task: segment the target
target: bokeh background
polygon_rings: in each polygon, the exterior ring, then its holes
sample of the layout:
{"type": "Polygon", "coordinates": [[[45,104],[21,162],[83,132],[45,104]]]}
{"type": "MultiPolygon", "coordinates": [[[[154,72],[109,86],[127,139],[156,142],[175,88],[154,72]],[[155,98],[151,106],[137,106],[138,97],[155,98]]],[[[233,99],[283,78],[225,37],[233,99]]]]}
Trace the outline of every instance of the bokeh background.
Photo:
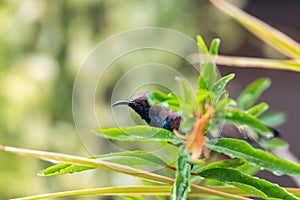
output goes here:
{"type": "MultiPolygon", "coordinates": [[[[207,0],[173,1],[146,0],[140,1],[134,0],[130,1],[112,0],[108,1],[94,0],[58,0],[54,1],[38,0],[1,0],[0,5],[0,144],[86,156],[89,154],[78,136],[72,116],[72,91],[75,78],[80,67],[91,51],[101,42],[112,35],[135,28],[149,27],[161,27],[173,29],[183,33],[193,38],[198,34],[202,35],[208,44],[213,37],[219,37],[223,41],[219,51],[223,54],[255,57],[284,58],[281,54],[264,44],[233,20],[214,7],[207,0]]],[[[58,177],[45,178],[36,176],[38,171],[50,165],[49,163],[31,158],[0,152],[0,199],[66,190],[116,185],[126,185],[139,182],[129,177],[100,170],[58,177]]],[[[260,99],[268,102],[272,110],[285,112],[288,120],[278,128],[282,133],[284,139],[290,143],[292,152],[300,159],[299,134],[300,110],[298,105],[300,101],[299,87],[300,83],[299,73],[286,71],[259,69],[242,69],[218,66],[221,74],[236,73],[236,79],[227,87],[234,98],[244,87],[253,80],[262,76],[272,78],[273,85],[260,99]]],[[[234,2],[248,12],[291,36],[295,41],[300,41],[300,24],[299,1],[265,1],[254,0],[234,2]]],[[[97,92],[97,109],[101,114],[101,123],[107,126],[114,126],[110,105],[113,86],[121,75],[126,72],[126,67],[148,62],[149,57],[138,54],[119,61],[117,70],[110,72],[108,78],[105,78],[97,92]]],[[[262,173],[267,179],[278,182],[283,186],[296,187],[295,183],[288,177],[279,177],[266,173],[262,173]]],[[[92,140],[90,145],[97,146],[99,153],[111,152],[105,139],[92,140]]],[[[157,62],[166,63],[171,62],[175,69],[181,67],[182,61],[176,59],[172,60],[167,56],[153,57],[157,62]]],[[[193,75],[186,67],[186,75],[193,75]]],[[[89,116],[83,116],[88,120],[89,116]]]]}

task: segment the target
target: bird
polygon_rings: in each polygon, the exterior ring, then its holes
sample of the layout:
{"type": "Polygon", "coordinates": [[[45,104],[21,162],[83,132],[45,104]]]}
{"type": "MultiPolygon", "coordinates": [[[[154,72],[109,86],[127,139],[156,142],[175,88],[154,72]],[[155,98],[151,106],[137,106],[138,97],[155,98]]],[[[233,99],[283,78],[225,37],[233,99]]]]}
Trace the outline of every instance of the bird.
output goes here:
{"type": "Polygon", "coordinates": [[[181,116],[178,116],[176,112],[173,110],[167,108],[158,104],[150,105],[148,99],[148,92],[144,92],[139,94],[128,100],[120,100],[112,104],[112,108],[113,107],[120,105],[126,105],[133,109],[149,126],[167,129],[167,130],[171,131],[175,130],[179,130],[180,124],[182,120],[181,116]]]}
{"type": "MultiPolygon", "coordinates": [[[[128,100],[121,100],[117,101],[111,105],[113,107],[121,105],[126,105],[133,109],[143,120],[145,120],[148,125],[154,127],[163,128],[172,132],[178,132],[180,127],[180,123],[182,122],[182,117],[177,114],[176,111],[170,109],[164,106],[158,104],[150,105],[148,98],[149,92],[143,92],[134,96],[128,100]]],[[[257,141],[264,137],[260,135],[245,126],[237,126],[233,124],[223,124],[218,126],[220,133],[220,137],[231,138],[243,140],[247,142],[254,147],[257,148],[264,149],[257,141]]],[[[276,129],[269,127],[270,131],[272,131],[275,137],[279,137],[280,133],[276,129]]],[[[207,138],[212,138],[211,134],[207,132],[207,138]]]]}

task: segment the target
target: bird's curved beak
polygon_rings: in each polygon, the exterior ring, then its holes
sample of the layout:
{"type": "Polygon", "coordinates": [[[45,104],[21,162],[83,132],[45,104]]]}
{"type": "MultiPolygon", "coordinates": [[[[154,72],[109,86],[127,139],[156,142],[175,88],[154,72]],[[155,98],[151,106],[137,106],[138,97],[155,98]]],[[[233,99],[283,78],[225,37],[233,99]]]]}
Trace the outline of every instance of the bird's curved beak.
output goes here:
{"type": "Polygon", "coordinates": [[[111,105],[111,107],[114,107],[120,105],[128,105],[133,101],[129,100],[120,100],[116,102],[111,105]]]}

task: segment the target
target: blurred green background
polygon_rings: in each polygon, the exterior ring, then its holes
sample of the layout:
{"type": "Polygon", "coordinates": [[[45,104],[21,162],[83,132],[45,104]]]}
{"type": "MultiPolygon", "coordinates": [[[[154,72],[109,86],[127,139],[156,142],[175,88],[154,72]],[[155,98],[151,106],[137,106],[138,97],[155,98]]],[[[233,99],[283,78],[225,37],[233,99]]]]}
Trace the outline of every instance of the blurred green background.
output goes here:
{"type": "MultiPolygon", "coordinates": [[[[130,1],[112,0],[108,1],[92,0],[57,0],[53,1],[39,0],[1,0],[0,6],[0,144],[86,156],[88,155],[77,134],[72,115],[72,94],[73,84],[78,70],[91,51],[101,42],[112,35],[134,28],[149,27],[163,27],[173,29],[183,33],[193,38],[199,33],[208,42],[215,37],[221,38],[222,42],[220,50],[222,54],[279,58],[283,58],[279,53],[265,45],[245,30],[237,23],[215,8],[207,0],[175,1],[144,0],[140,1],[134,0],[130,1]]],[[[65,190],[116,185],[127,185],[131,183],[139,183],[134,179],[123,175],[107,173],[101,170],[57,177],[44,178],[35,175],[38,171],[49,165],[49,163],[28,157],[23,157],[0,152],[0,199],[65,190]]],[[[237,79],[230,85],[229,89],[234,96],[247,84],[256,78],[266,76],[273,78],[273,87],[262,97],[271,104],[271,109],[288,113],[288,120],[286,124],[279,128],[283,133],[283,137],[291,143],[292,152],[299,152],[299,144],[297,147],[297,137],[300,114],[298,106],[300,100],[299,93],[299,82],[298,74],[293,72],[250,69],[242,69],[219,67],[222,74],[233,72],[237,73],[237,79]]],[[[290,35],[299,41],[300,30],[299,19],[299,12],[295,9],[300,7],[300,2],[294,1],[285,4],[254,1],[237,1],[238,5],[247,11],[290,35]]],[[[120,70],[110,73],[110,77],[105,79],[105,84],[101,85],[96,107],[104,115],[110,113],[110,98],[114,82],[124,71],[120,62],[120,70]]],[[[135,61],[144,59],[137,54],[130,59],[124,60],[127,66],[136,65],[135,61]]],[[[272,177],[276,181],[281,178],[283,186],[295,186],[287,177],[272,177]]],[[[99,142],[99,152],[108,153],[105,141],[99,142]]],[[[104,126],[112,126],[114,120],[109,117],[104,117],[104,126]]],[[[178,68],[183,63],[178,61],[178,68]]],[[[177,66],[176,62],[171,65],[177,66]]]]}

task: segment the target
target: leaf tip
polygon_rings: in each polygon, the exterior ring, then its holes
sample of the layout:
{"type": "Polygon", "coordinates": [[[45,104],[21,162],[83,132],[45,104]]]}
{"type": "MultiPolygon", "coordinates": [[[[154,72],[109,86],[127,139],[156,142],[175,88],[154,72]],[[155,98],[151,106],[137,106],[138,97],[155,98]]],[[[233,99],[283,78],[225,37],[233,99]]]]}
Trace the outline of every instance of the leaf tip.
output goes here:
{"type": "Polygon", "coordinates": [[[36,174],[36,175],[41,177],[45,177],[46,176],[44,172],[42,171],[41,171],[36,174]]]}
{"type": "Polygon", "coordinates": [[[210,48],[210,54],[214,56],[218,55],[218,51],[221,41],[219,38],[216,38],[212,40],[210,48]]]}

